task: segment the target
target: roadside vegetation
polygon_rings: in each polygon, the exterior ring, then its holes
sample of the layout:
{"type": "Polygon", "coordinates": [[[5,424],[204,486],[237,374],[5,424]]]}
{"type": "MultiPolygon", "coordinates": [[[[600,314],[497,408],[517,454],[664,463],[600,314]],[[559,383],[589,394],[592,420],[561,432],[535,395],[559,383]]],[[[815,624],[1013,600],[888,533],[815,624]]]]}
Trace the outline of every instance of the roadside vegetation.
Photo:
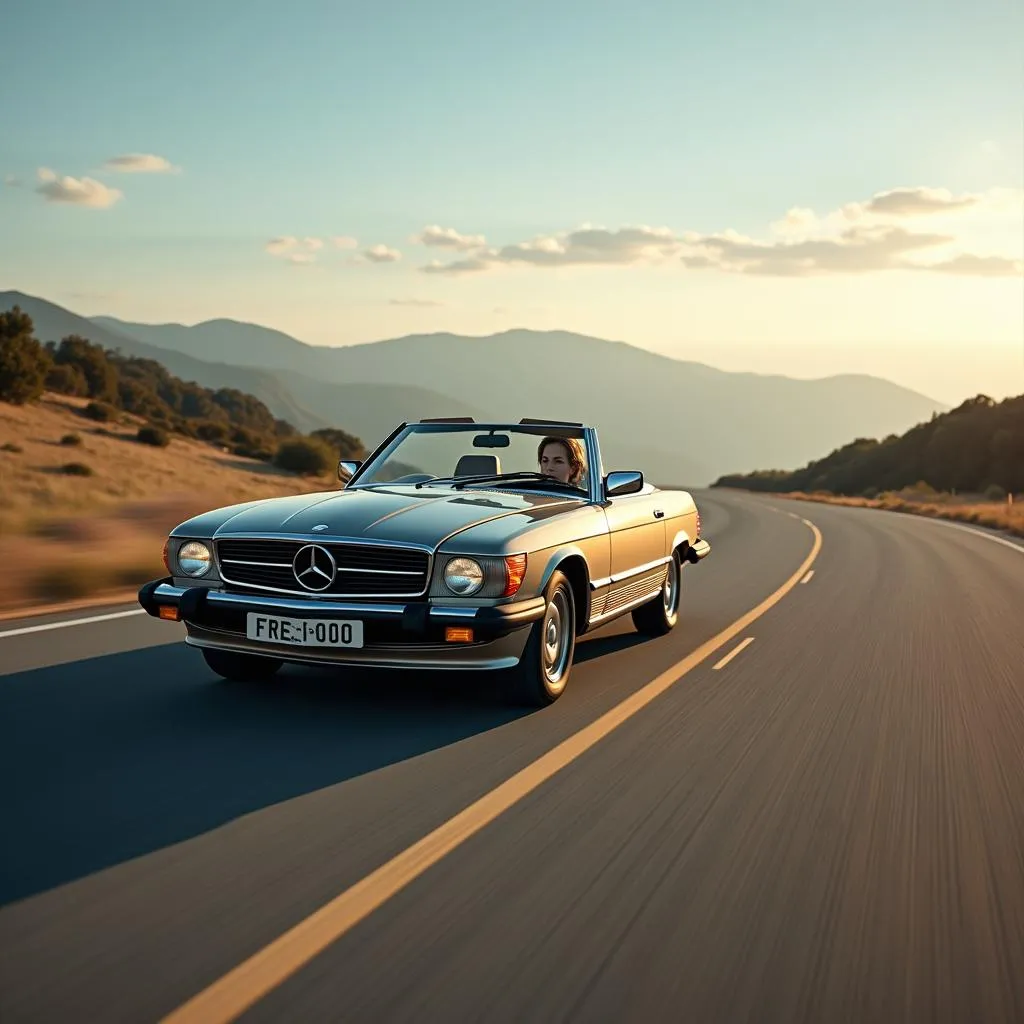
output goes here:
{"type": "Polygon", "coordinates": [[[364,442],[340,428],[302,434],[252,396],[233,389],[211,390],[172,376],[157,362],[120,356],[73,335],[44,346],[34,336],[31,319],[16,309],[0,313],[0,556],[6,569],[0,576],[0,614],[36,605],[132,593],[146,580],[162,574],[161,547],[168,530],[183,519],[211,507],[258,498],[335,488],[337,460],[363,458],[364,442]]]}
{"type": "Polygon", "coordinates": [[[977,524],[1024,537],[1024,394],[998,402],[981,395],[904,433],[880,440],[860,438],[797,470],[770,470],[722,476],[711,486],[734,488],[826,503],[866,506],[977,524]]]}

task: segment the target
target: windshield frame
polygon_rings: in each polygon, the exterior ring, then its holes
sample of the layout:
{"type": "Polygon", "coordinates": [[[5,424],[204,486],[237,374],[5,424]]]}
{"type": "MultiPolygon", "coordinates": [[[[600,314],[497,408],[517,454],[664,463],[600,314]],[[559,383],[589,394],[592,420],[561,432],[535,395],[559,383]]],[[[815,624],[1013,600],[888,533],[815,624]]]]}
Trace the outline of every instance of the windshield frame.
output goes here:
{"type": "MultiPolygon", "coordinates": [[[[575,437],[583,441],[587,457],[588,493],[574,492],[555,484],[550,493],[591,503],[603,503],[604,473],[596,429],[585,425],[560,421],[527,420],[519,421],[475,421],[471,419],[452,418],[403,422],[377,445],[361,463],[358,469],[344,485],[344,489],[367,489],[394,486],[393,482],[362,482],[363,477],[375,468],[385,454],[392,450],[413,434],[436,433],[505,431],[534,435],[539,439],[546,436],[575,437]]],[[[494,480],[492,485],[507,490],[518,490],[516,480],[502,481],[494,480]]],[[[526,493],[535,492],[540,488],[530,486],[521,488],[526,493]]],[[[481,482],[478,487],[487,487],[489,482],[481,482]]]]}

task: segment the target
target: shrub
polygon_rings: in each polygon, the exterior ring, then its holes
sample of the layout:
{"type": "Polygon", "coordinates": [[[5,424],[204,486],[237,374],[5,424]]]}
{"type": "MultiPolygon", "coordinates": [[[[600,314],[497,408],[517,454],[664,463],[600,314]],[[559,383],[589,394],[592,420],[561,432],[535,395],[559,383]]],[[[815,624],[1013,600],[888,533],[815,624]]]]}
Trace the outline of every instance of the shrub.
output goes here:
{"type": "Polygon", "coordinates": [[[59,443],[63,446],[80,446],[82,443],[82,437],[77,433],[74,432],[63,435],[59,443]]]}
{"type": "Polygon", "coordinates": [[[115,419],[117,415],[116,410],[107,403],[92,401],[87,405],[83,411],[83,415],[90,419],[101,422],[108,422],[115,419]]]}
{"type": "Polygon", "coordinates": [[[84,463],[76,462],[71,462],[63,465],[60,470],[63,474],[76,476],[87,477],[93,476],[94,472],[92,468],[84,463]]]}
{"type": "Polygon", "coordinates": [[[71,563],[50,567],[40,572],[33,582],[33,590],[36,597],[44,601],[54,601],[71,600],[84,597],[101,588],[105,581],[99,578],[98,574],[85,565],[71,563]]]}
{"type": "Polygon", "coordinates": [[[169,438],[166,432],[162,428],[155,426],[142,426],[137,433],[137,440],[142,443],[158,447],[166,447],[169,443],[169,438]]]}
{"type": "Polygon", "coordinates": [[[335,454],[328,445],[319,439],[308,437],[301,437],[284,441],[279,447],[273,461],[279,468],[304,475],[319,475],[329,471],[336,461],[335,454]]]}
{"type": "Polygon", "coordinates": [[[993,484],[986,488],[984,495],[987,500],[992,502],[1005,501],[1007,497],[1005,489],[997,484],[993,484]]]}

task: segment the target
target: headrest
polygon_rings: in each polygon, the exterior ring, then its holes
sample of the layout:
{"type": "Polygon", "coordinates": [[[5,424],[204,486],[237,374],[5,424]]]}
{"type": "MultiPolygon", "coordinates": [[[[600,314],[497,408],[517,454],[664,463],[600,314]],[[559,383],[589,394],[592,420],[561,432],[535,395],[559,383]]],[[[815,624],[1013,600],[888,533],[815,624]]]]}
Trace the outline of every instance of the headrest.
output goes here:
{"type": "Polygon", "coordinates": [[[453,476],[460,477],[482,475],[497,474],[501,472],[500,461],[496,455],[475,454],[461,456],[458,462],[453,476]]]}

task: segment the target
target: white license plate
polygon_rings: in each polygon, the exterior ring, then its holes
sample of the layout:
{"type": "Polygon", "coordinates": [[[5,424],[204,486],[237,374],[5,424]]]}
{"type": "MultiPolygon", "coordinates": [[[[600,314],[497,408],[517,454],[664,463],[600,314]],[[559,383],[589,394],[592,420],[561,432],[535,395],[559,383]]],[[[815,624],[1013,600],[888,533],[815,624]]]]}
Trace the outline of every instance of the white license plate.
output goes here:
{"type": "Polygon", "coordinates": [[[363,622],[356,620],[334,620],[295,618],[260,614],[249,612],[247,616],[247,639],[271,643],[282,643],[303,646],[357,648],[363,647],[363,622]]]}

